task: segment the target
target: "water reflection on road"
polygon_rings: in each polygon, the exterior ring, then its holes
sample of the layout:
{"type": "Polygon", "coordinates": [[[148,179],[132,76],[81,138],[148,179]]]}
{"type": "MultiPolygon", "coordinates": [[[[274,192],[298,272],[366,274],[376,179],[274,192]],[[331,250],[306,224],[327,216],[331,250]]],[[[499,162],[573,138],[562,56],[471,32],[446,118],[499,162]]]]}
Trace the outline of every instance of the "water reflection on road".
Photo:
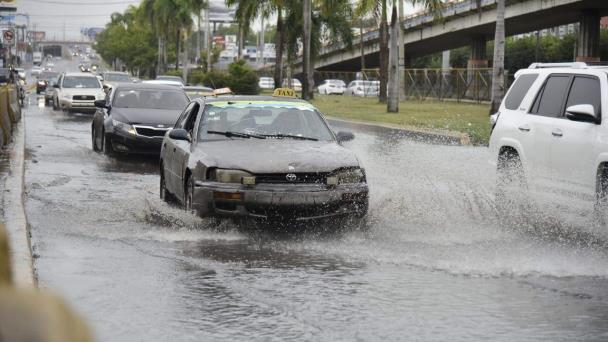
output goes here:
{"type": "Polygon", "coordinates": [[[310,340],[606,340],[608,333],[608,256],[604,247],[581,247],[576,241],[535,236],[515,229],[502,229],[497,221],[493,204],[494,175],[486,148],[434,145],[411,141],[392,132],[355,131],[356,139],[347,146],[356,151],[367,171],[371,192],[369,230],[322,234],[279,234],[238,230],[232,223],[201,220],[158,200],[157,160],[148,158],[111,159],[91,151],[90,117],[69,115],[39,106],[30,106],[26,114],[27,145],[31,152],[27,165],[27,211],[31,224],[40,286],[62,292],[90,321],[101,341],[310,340]]]}

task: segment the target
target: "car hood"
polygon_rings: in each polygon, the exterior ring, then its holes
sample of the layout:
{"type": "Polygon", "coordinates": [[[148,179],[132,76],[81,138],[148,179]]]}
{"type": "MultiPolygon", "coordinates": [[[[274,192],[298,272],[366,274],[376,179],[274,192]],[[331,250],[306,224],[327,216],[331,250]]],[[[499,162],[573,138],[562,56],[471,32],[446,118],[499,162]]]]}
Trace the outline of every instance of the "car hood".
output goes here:
{"type": "Polygon", "coordinates": [[[342,167],[355,167],[359,166],[358,160],[353,152],[332,141],[309,141],[286,139],[238,139],[232,140],[207,142],[199,143],[192,156],[197,160],[206,159],[207,165],[222,168],[245,170],[256,174],[267,173],[329,172],[342,167]]]}
{"type": "Polygon", "coordinates": [[[67,95],[92,95],[97,96],[104,95],[103,91],[99,88],[63,88],[62,90],[62,94],[67,95]]]}
{"type": "Polygon", "coordinates": [[[132,108],[119,108],[113,107],[110,113],[111,117],[119,121],[131,124],[145,124],[159,126],[157,125],[162,125],[165,127],[173,127],[182,111],[180,110],[158,109],[132,108]]]}

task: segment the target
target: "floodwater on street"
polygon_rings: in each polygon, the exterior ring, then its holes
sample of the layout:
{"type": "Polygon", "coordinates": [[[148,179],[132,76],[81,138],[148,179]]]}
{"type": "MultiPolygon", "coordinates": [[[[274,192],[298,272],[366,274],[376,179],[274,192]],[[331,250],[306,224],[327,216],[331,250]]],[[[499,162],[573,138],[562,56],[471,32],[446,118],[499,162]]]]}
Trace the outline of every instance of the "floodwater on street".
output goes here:
{"type": "MultiPolygon", "coordinates": [[[[26,162],[27,214],[30,221],[37,273],[41,287],[62,294],[90,323],[100,341],[196,341],[227,340],[258,341],[313,340],[317,341],[488,340],[520,341],[533,340],[608,340],[608,248],[587,245],[573,239],[504,228],[497,221],[494,205],[494,171],[487,148],[434,145],[411,141],[392,131],[355,130],[356,139],[345,144],[360,156],[370,185],[370,211],[367,231],[347,231],[330,234],[270,234],[237,229],[229,222],[203,221],[161,201],[158,194],[158,167],[156,158],[109,158],[91,150],[91,115],[66,114],[44,106],[44,101],[31,94],[25,117],[28,158],[26,162]]],[[[76,70],[75,62],[56,62],[57,69],[76,70]]]]}

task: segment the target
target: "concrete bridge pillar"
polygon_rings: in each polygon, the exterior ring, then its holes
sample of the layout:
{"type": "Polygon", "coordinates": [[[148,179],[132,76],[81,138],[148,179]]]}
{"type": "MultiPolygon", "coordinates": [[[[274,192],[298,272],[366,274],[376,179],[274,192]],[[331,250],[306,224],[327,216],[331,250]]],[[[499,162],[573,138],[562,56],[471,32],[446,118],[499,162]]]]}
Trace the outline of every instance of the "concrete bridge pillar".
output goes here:
{"type": "Polygon", "coordinates": [[[471,50],[470,57],[467,64],[467,69],[478,68],[488,68],[488,62],[486,54],[486,37],[482,35],[474,35],[471,40],[471,50]]]}
{"type": "Polygon", "coordinates": [[[578,41],[576,61],[587,62],[596,62],[600,60],[599,52],[600,32],[600,21],[599,10],[586,10],[582,12],[578,36],[578,41]]]}

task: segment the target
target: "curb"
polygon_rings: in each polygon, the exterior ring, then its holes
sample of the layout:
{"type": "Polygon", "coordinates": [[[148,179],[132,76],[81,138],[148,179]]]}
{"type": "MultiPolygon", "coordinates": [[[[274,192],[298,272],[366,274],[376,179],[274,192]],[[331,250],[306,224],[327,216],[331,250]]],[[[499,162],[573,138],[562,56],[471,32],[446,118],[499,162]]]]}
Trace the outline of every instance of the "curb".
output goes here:
{"type": "Polygon", "coordinates": [[[326,119],[331,122],[337,122],[351,127],[364,126],[373,130],[391,130],[400,132],[412,140],[421,141],[429,143],[466,146],[472,145],[470,138],[467,133],[463,133],[432,129],[427,129],[411,126],[406,126],[394,124],[347,119],[325,115],[326,119]]]}
{"type": "Polygon", "coordinates": [[[30,233],[24,206],[24,177],[25,167],[24,163],[25,153],[25,131],[24,116],[17,123],[14,128],[13,134],[14,142],[10,149],[10,167],[8,175],[5,181],[5,187],[6,191],[3,204],[4,210],[5,226],[9,239],[9,243],[11,247],[11,257],[14,283],[19,288],[32,288],[37,286],[37,280],[34,272],[32,252],[30,238],[30,233]]]}

